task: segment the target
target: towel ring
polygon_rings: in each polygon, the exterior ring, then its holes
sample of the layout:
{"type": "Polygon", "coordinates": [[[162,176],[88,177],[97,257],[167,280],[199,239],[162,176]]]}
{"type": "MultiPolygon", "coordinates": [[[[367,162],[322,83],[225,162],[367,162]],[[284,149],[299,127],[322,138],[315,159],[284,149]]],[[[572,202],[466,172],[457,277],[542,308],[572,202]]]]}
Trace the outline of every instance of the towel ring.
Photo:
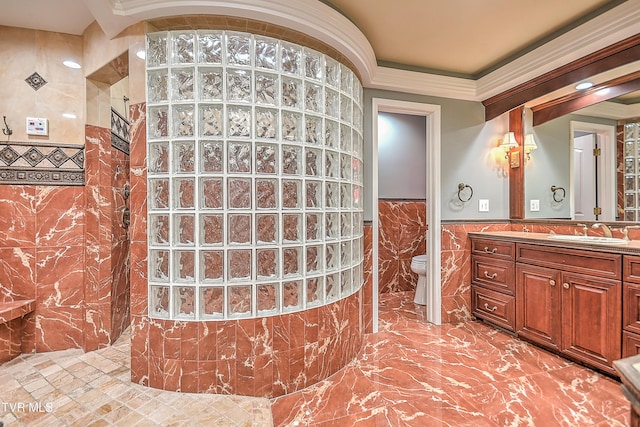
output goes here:
{"type": "Polygon", "coordinates": [[[565,189],[563,187],[559,187],[554,185],[550,187],[553,194],[553,200],[558,203],[563,201],[565,199],[566,193],[565,189]],[[560,191],[562,192],[561,197],[560,195],[558,199],[558,192],[560,191]]]}
{"type": "Polygon", "coordinates": [[[458,184],[458,191],[457,196],[460,201],[464,203],[464,202],[468,202],[473,196],[473,189],[470,185],[462,183],[458,184]],[[464,197],[460,194],[467,188],[470,190],[470,195],[466,198],[462,198],[464,197]]]}

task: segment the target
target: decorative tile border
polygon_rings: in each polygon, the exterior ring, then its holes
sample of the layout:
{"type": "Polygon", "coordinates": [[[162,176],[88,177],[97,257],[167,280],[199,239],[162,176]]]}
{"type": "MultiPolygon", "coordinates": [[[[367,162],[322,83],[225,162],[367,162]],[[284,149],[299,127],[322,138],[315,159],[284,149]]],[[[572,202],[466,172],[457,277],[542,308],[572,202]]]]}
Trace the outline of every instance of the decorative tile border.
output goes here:
{"type": "Polygon", "coordinates": [[[130,151],[130,124],[125,118],[112,108],[111,111],[111,143],[113,147],[126,154],[129,155],[130,151]]]}
{"type": "Polygon", "coordinates": [[[0,142],[0,184],[27,184],[50,185],[84,185],[84,159],[85,155],[84,146],[57,144],[51,143],[17,142],[0,142]]]}

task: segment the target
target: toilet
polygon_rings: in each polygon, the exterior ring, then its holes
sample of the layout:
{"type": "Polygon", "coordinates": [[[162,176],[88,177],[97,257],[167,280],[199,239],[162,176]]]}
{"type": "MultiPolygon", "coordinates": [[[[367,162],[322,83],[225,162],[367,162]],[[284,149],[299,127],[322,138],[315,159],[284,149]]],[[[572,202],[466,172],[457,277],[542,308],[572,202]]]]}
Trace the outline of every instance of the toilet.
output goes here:
{"type": "Polygon", "coordinates": [[[426,305],[426,276],[427,258],[427,254],[423,255],[419,255],[412,258],[411,266],[411,270],[418,275],[418,279],[414,301],[414,303],[421,305],[426,305]]]}

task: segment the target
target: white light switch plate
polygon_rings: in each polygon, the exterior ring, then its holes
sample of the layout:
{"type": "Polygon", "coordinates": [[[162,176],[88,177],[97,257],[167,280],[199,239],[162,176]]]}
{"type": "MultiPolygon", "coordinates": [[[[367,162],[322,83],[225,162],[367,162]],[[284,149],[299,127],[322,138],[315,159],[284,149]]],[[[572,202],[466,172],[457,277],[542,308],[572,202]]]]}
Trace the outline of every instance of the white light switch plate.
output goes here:
{"type": "Polygon", "coordinates": [[[540,204],[539,200],[531,199],[530,202],[530,211],[533,212],[539,212],[540,210],[540,204]]]}
{"type": "Polygon", "coordinates": [[[489,212],[489,200],[487,199],[481,199],[479,200],[479,204],[478,211],[481,212],[489,212]]]}

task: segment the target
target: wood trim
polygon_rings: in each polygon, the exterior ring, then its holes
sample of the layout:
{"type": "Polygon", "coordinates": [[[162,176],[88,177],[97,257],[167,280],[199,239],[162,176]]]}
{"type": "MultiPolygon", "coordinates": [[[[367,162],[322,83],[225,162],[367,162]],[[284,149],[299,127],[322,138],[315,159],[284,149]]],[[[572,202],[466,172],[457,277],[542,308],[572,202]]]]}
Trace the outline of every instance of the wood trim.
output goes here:
{"type": "Polygon", "coordinates": [[[525,204],[524,189],[524,151],[522,147],[524,139],[524,106],[513,109],[509,113],[509,131],[514,133],[517,142],[520,145],[512,151],[517,151],[520,158],[519,167],[513,168],[509,168],[509,215],[510,219],[524,219],[524,208],[525,204]]]}
{"type": "Polygon", "coordinates": [[[482,101],[485,108],[485,121],[491,120],[508,111],[533,99],[583,79],[619,66],[636,61],[640,56],[640,33],[565,65],[482,101]]]}

